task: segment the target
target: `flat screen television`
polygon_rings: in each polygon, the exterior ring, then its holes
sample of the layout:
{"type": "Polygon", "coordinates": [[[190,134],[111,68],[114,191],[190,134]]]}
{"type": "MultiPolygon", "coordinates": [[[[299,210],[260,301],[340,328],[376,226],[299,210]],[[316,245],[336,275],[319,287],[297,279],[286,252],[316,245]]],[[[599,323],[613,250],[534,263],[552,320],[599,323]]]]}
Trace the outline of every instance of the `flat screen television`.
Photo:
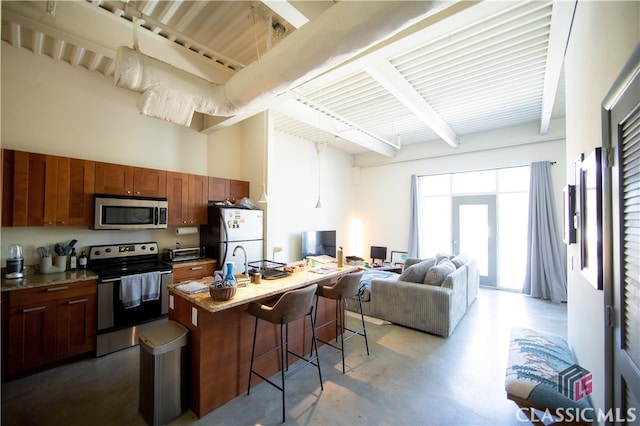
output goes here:
{"type": "Polygon", "coordinates": [[[306,231],[302,233],[302,259],[311,256],[327,255],[332,257],[336,257],[336,230],[326,230],[324,231],[306,231]]]}

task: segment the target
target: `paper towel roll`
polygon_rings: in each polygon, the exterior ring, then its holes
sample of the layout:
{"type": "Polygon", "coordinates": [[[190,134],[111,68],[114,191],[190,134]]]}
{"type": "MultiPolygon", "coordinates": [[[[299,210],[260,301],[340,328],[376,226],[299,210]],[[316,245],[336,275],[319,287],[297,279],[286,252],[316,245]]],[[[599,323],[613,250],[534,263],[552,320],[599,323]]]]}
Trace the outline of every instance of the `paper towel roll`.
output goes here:
{"type": "Polygon", "coordinates": [[[198,232],[198,228],[196,227],[179,227],[181,228],[176,228],[176,234],[179,235],[184,235],[197,234],[198,232]]]}

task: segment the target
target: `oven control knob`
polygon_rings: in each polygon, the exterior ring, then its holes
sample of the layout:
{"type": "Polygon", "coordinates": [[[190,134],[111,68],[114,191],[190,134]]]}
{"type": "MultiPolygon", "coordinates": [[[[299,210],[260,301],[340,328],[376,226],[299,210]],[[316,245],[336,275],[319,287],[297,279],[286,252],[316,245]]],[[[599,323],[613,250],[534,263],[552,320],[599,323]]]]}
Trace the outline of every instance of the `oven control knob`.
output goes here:
{"type": "Polygon", "coordinates": [[[150,246],[150,251],[154,251],[155,250],[153,246],[151,248],[150,246]]]}
{"type": "Polygon", "coordinates": [[[101,255],[101,252],[98,250],[94,252],[94,255],[99,256],[101,255]]]}
{"type": "Polygon", "coordinates": [[[141,247],[142,250],[146,250],[147,247],[144,245],[142,246],[141,247]]]}
{"type": "Polygon", "coordinates": [[[107,248],[104,250],[108,253],[112,252],[111,251],[111,248],[107,248]]]}

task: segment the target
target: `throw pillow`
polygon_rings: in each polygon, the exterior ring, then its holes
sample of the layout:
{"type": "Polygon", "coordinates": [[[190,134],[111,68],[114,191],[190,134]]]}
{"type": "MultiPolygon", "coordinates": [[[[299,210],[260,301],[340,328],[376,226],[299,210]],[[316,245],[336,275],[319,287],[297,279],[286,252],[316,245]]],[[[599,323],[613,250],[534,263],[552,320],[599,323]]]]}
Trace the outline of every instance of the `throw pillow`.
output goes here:
{"type": "Polygon", "coordinates": [[[404,263],[404,268],[407,268],[415,264],[422,262],[425,259],[413,258],[407,258],[404,263]]]}
{"type": "Polygon", "coordinates": [[[468,262],[468,260],[465,255],[459,255],[452,258],[451,261],[456,267],[457,268],[459,268],[468,262]]]}
{"type": "Polygon", "coordinates": [[[431,258],[422,261],[416,264],[410,266],[404,270],[398,279],[400,281],[405,281],[417,283],[422,283],[429,268],[435,265],[435,259],[431,258]]]}
{"type": "Polygon", "coordinates": [[[449,259],[449,256],[451,255],[444,253],[440,252],[435,255],[436,264],[438,264],[444,259],[449,259]]]}
{"type": "Polygon", "coordinates": [[[440,286],[448,275],[456,270],[455,266],[449,259],[445,259],[436,265],[431,267],[427,272],[424,279],[424,284],[432,285],[436,286],[440,286]]]}

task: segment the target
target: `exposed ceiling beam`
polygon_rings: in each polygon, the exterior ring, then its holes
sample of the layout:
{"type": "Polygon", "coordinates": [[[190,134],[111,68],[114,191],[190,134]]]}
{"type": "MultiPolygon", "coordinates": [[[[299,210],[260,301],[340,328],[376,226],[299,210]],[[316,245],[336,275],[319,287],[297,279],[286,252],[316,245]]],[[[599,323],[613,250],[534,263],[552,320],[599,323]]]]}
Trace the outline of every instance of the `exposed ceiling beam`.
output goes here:
{"type": "Polygon", "coordinates": [[[455,149],[458,145],[458,136],[431,106],[413,87],[388,60],[382,59],[374,62],[365,67],[365,71],[385,88],[389,92],[400,101],[438,135],[448,144],[455,149]]]}
{"type": "Polygon", "coordinates": [[[555,0],[553,4],[550,28],[549,41],[542,99],[542,107],[540,133],[545,134],[548,132],[560,77],[562,70],[563,62],[572,24],[576,4],[576,0],[555,0]]]}
{"type": "Polygon", "coordinates": [[[284,0],[262,0],[262,4],[263,3],[273,11],[288,22],[297,29],[308,22],[310,20],[288,1],[284,0]]]}
{"type": "Polygon", "coordinates": [[[388,157],[394,157],[397,152],[396,148],[365,132],[341,121],[307,105],[294,99],[274,105],[271,109],[314,127],[345,140],[351,142],[388,157]]]}

